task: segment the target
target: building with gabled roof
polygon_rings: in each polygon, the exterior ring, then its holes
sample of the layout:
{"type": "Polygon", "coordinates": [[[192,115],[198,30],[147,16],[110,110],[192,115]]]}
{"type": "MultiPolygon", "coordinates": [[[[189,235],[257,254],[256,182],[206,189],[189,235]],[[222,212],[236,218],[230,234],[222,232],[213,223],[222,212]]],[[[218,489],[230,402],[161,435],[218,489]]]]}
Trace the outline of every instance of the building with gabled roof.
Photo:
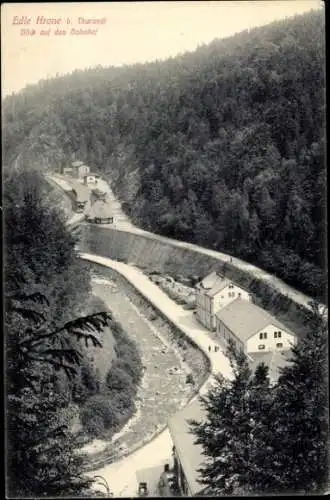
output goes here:
{"type": "Polygon", "coordinates": [[[226,344],[231,338],[238,348],[247,354],[262,351],[289,350],[296,341],[296,335],[282,323],[269,313],[254,303],[237,298],[216,313],[216,330],[219,340],[226,344]]]}
{"type": "Polygon", "coordinates": [[[238,285],[228,278],[215,271],[213,271],[196,285],[196,314],[199,321],[210,330],[216,330],[216,312],[238,297],[248,301],[252,301],[252,295],[244,288],[238,285]]]}
{"type": "Polygon", "coordinates": [[[203,449],[202,445],[196,443],[196,437],[189,424],[189,420],[195,420],[200,422],[204,419],[205,412],[202,407],[200,401],[197,399],[170,418],[168,422],[168,426],[174,447],[174,472],[179,489],[183,496],[195,496],[200,494],[206,487],[198,482],[201,476],[198,470],[203,464],[206,458],[203,454],[203,449]]]}

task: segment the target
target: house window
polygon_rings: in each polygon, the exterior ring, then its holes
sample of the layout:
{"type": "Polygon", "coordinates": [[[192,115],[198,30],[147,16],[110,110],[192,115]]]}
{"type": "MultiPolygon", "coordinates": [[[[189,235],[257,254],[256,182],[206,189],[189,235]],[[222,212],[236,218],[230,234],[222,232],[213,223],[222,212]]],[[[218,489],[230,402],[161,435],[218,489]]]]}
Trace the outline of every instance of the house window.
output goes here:
{"type": "Polygon", "coordinates": [[[265,349],[265,345],[263,344],[264,345],[260,345],[259,344],[258,349],[261,350],[265,349]]]}
{"type": "Polygon", "coordinates": [[[283,344],[281,343],[277,343],[276,346],[278,348],[282,348],[283,346],[283,344]]]}
{"type": "Polygon", "coordinates": [[[233,284],[229,284],[229,288],[231,289],[235,287],[234,286],[233,284]]]}
{"type": "Polygon", "coordinates": [[[238,293],[238,297],[241,297],[241,293],[239,291],[238,293]]]}
{"type": "Polygon", "coordinates": [[[278,338],[281,338],[281,331],[276,332],[278,333],[278,338]]]}
{"type": "Polygon", "coordinates": [[[263,339],[263,333],[260,333],[259,335],[259,339],[263,339]]]}

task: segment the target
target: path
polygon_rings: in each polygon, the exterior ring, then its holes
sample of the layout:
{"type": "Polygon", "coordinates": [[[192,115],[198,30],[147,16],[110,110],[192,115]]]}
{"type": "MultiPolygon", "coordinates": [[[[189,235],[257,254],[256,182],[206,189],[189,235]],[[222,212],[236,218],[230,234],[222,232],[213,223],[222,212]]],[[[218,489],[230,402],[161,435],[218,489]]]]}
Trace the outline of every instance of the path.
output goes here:
{"type": "MultiPolygon", "coordinates": [[[[85,260],[97,263],[113,269],[123,276],[152,304],[189,337],[193,339],[205,353],[210,360],[212,373],[221,373],[230,379],[232,373],[229,361],[220,348],[217,353],[208,351],[208,347],[215,344],[207,330],[198,323],[191,311],[187,311],[173,301],[156,285],[144,274],[138,269],[123,263],[99,256],[84,253],[79,256],[85,260]]],[[[172,448],[172,442],[167,428],[161,433],[155,439],[124,459],[92,472],[90,476],[99,475],[104,476],[115,496],[137,496],[137,488],[136,471],[140,469],[160,465],[167,462],[171,456],[172,448]]],[[[200,393],[205,393],[213,379],[212,374],[201,389],[200,393]]]]}
{"type": "MultiPolygon", "coordinates": [[[[102,227],[106,227],[112,230],[117,230],[124,231],[135,234],[140,234],[151,239],[170,244],[170,245],[191,250],[214,258],[222,262],[229,262],[237,268],[247,272],[254,277],[268,283],[276,290],[292,299],[296,303],[301,305],[308,309],[311,309],[310,304],[312,298],[296,290],[277,277],[257,267],[242,260],[224,253],[201,247],[195,244],[183,242],[149,232],[136,227],[132,224],[121,208],[121,204],[117,199],[107,182],[103,180],[98,180],[98,186],[108,192],[109,196],[113,203],[113,207],[116,220],[114,224],[102,225],[102,227]]],[[[76,217],[69,222],[77,223],[85,218],[82,214],[76,214],[76,217]]],[[[328,313],[327,308],[324,304],[320,305],[325,314],[326,318],[328,313]]],[[[53,180],[59,180],[60,176],[52,176],[53,180]]],[[[62,175],[62,182],[64,180],[62,175]]]]}
{"type": "MultiPolygon", "coordinates": [[[[128,229],[134,229],[133,225],[124,212],[122,211],[121,204],[114,195],[108,183],[102,179],[98,179],[97,184],[88,187],[90,194],[95,187],[107,193],[112,206],[114,222],[111,226],[114,228],[128,229]]],[[[54,183],[64,191],[69,192],[82,186],[78,179],[75,179],[71,177],[57,174],[50,176],[46,176],[51,183],[54,183]]],[[[84,213],[75,214],[68,222],[70,224],[75,224],[84,220],[85,210],[84,213]]]]}

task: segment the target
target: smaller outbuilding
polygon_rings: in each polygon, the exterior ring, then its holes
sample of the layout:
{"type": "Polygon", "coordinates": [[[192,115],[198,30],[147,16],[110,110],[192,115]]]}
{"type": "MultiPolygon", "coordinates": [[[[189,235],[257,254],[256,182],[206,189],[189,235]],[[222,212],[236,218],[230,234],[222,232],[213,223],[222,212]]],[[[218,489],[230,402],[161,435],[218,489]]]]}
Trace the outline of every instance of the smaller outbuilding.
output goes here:
{"type": "Polygon", "coordinates": [[[86,185],[93,185],[97,184],[98,179],[100,178],[100,174],[92,172],[89,172],[83,175],[83,183],[86,185]]]}
{"type": "Polygon", "coordinates": [[[71,167],[63,167],[62,173],[65,175],[71,176],[73,172],[73,168],[71,167]]]}

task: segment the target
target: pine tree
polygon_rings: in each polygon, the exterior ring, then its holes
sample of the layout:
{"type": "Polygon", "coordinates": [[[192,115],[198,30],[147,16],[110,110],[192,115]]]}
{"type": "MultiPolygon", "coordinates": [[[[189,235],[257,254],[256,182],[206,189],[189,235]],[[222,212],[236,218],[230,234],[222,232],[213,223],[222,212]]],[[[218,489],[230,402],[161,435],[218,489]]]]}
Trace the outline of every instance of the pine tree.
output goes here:
{"type": "Polygon", "coordinates": [[[75,454],[76,443],[71,432],[70,391],[60,392],[59,387],[70,387],[65,382],[74,380],[85,353],[80,344],[102,346],[99,333],[112,321],[109,313],[101,313],[80,317],[79,310],[88,295],[89,273],[81,267],[74,247],[75,243],[59,211],[46,200],[41,187],[41,177],[33,172],[17,172],[16,177],[7,172],[6,178],[5,205],[5,334],[6,378],[6,420],[7,492],[9,497],[72,496],[90,493],[91,479],[82,476],[82,458],[75,454]]]}
{"type": "Polygon", "coordinates": [[[260,414],[265,410],[270,399],[270,391],[267,366],[259,368],[254,376],[249,368],[247,359],[244,353],[237,353],[232,343],[229,345],[228,353],[234,376],[231,382],[217,376],[218,384],[201,400],[206,412],[206,420],[201,423],[191,421],[193,431],[197,437],[197,443],[202,444],[207,459],[200,471],[202,476],[201,481],[206,487],[206,492],[215,495],[249,493],[257,483],[262,482],[258,468],[256,457],[260,463],[262,459],[255,447],[256,440],[261,441],[264,435],[265,422],[260,418],[260,414]],[[265,398],[268,403],[263,403],[265,398]]]}
{"type": "Polygon", "coordinates": [[[313,303],[314,315],[310,322],[310,330],[306,337],[293,347],[289,365],[283,369],[276,388],[274,405],[272,410],[271,441],[272,452],[269,459],[273,472],[273,491],[282,492],[318,493],[323,492],[327,482],[328,468],[329,427],[328,416],[328,372],[327,327],[325,322],[318,310],[318,306],[313,303]]]}
{"type": "Polygon", "coordinates": [[[73,378],[82,359],[82,354],[71,346],[73,336],[79,341],[84,340],[86,347],[90,341],[95,346],[103,346],[95,334],[106,326],[111,319],[109,313],[98,313],[66,323],[60,328],[50,331],[47,324],[43,326],[45,315],[37,306],[48,304],[45,296],[38,292],[28,293],[22,291],[6,298],[6,333],[7,347],[6,351],[7,371],[7,489],[10,497],[61,496],[70,496],[80,494],[89,495],[92,481],[81,474],[82,458],[75,455],[76,443],[70,431],[71,418],[68,414],[68,399],[56,392],[56,372],[64,371],[69,379],[73,378]]]}
{"type": "Polygon", "coordinates": [[[197,437],[197,443],[202,444],[206,458],[205,463],[201,468],[201,483],[206,486],[206,492],[213,495],[232,494],[265,494],[296,493],[311,494],[324,492],[328,481],[328,444],[329,446],[327,364],[328,360],[327,345],[327,329],[324,317],[319,312],[317,304],[313,304],[313,313],[310,319],[310,332],[293,347],[288,365],[281,369],[281,374],[275,386],[270,386],[268,376],[268,367],[260,364],[253,375],[249,369],[244,354],[237,354],[232,346],[229,350],[234,376],[232,382],[218,377],[218,386],[212,389],[202,401],[206,411],[206,417],[203,423],[192,422],[192,429],[197,437]]]}

